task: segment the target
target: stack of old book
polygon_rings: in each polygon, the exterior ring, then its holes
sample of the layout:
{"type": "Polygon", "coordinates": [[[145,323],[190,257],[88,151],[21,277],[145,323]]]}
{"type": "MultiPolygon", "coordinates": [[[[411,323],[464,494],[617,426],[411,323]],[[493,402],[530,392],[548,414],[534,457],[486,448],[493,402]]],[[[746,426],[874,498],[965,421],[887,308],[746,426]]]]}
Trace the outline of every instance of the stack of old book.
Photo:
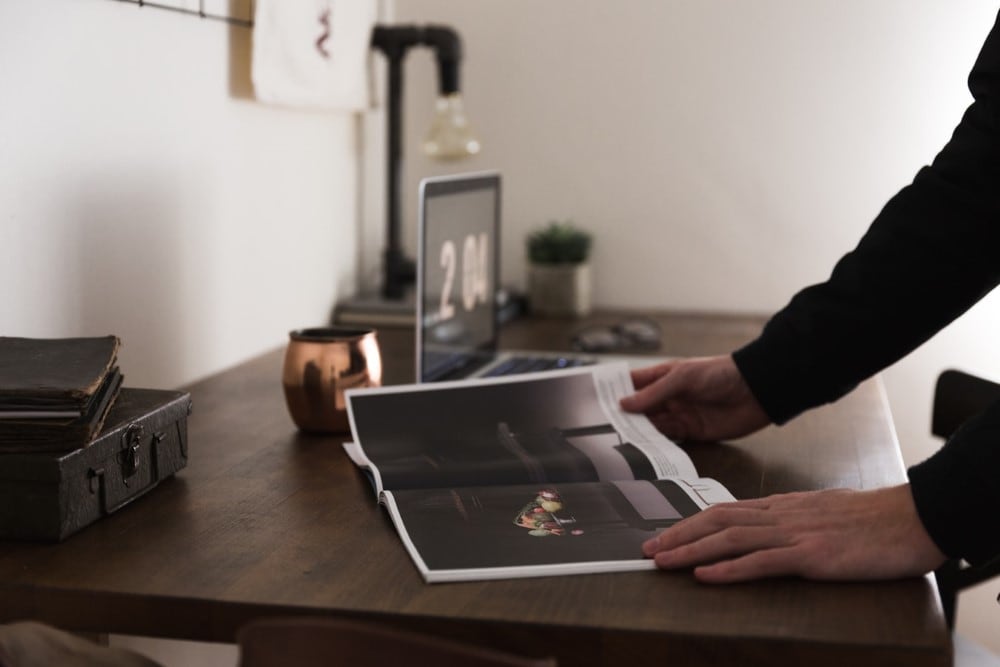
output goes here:
{"type": "Polygon", "coordinates": [[[122,384],[122,375],[116,363],[120,342],[114,335],[105,337],[46,339],[0,337],[0,452],[65,452],[85,447],[100,431],[122,384]]]}
{"type": "Polygon", "coordinates": [[[120,342],[115,336],[87,338],[39,339],[0,337],[0,539],[61,540],[125,506],[144,495],[187,464],[187,418],[192,404],[188,392],[124,387],[117,360],[120,342]]]}

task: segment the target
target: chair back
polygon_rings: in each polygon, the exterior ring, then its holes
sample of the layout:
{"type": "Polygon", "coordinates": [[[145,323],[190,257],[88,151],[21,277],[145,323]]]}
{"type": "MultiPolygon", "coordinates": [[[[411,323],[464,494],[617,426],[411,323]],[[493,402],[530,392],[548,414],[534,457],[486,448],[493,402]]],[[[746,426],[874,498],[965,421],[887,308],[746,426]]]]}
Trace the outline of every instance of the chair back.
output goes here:
{"type": "Polygon", "coordinates": [[[949,438],[963,422],[985,409],[992,403],[1000,400],[1000,384],[995,383],[957,370],[946,370],[940,374],[936,383],[933,402],[931,431],[933,435],[945,439],[949,438]]]}
{"type": "Polygon", "coordinates": [[[383,667],[387,665],[407,665],[437,667],[557,667],[553,658],[526,657],[452,640],[392,628],[368,622],[327,618],[276,618],[253,621],[239,631],[237,641],[240,651],[239,667],[332,667],[340,665],[354,667],[383,667]]]}

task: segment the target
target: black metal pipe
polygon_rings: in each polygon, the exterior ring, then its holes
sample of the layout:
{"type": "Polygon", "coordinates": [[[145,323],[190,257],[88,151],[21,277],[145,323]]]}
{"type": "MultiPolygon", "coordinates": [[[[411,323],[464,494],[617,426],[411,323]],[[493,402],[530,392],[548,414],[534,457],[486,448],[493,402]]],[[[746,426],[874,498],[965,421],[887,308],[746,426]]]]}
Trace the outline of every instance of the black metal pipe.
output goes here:
{"type": "Polygon", "coordinates": [[[384,54],[388,62],[388,73],[386,158],[387,162],[386,195],[386,247],[384,252],[382,296],[394,300],[403,298],[407,286],[415,280],[415,266],[413,261],[408,259],[402,249],[401,220],[402,134],[403,64],[408,49],[418,46],[428,46],[434,48],[439,70],[439,90],[442,96],[459,92],[459,65],[461,58],[461,43],[458,34],[448,26],[429,26],[423,27],[411,25],[387,26],[378,25],[373,30],[371,46],[384,54]]]}

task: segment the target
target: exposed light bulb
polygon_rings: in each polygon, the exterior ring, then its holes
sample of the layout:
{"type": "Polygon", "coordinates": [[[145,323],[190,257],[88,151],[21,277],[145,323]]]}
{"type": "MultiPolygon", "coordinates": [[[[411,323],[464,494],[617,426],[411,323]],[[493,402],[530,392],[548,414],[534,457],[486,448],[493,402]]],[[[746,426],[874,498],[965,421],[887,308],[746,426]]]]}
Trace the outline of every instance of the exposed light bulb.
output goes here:
{"type": "Polygon", "coordinates": [[[445,160],[461,159],[479,153],[481,145],[468,123],[461,95],[457,92],[437,97],[434,117],[428,134],[423,143],[424,152],[431,158],[445,160]]]}

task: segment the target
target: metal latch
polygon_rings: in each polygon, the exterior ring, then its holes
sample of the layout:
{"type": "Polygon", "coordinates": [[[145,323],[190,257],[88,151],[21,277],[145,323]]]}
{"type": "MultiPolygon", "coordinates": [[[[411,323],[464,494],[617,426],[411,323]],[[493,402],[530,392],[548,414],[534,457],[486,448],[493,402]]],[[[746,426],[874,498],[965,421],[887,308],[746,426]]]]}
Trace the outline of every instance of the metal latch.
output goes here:
{"type": "Polygon", "coordinates": [[[128,478],[132,477],[138,471],[140,464],[140,458],[139,449],[141,444],[143,433],[143,425],[139,423],[133,423],[128,426],[122,436],[122,442],[123,448],[119,455],[119,460],[121,465],[123,481],[127,487],[129,483],[128,478]]]}

